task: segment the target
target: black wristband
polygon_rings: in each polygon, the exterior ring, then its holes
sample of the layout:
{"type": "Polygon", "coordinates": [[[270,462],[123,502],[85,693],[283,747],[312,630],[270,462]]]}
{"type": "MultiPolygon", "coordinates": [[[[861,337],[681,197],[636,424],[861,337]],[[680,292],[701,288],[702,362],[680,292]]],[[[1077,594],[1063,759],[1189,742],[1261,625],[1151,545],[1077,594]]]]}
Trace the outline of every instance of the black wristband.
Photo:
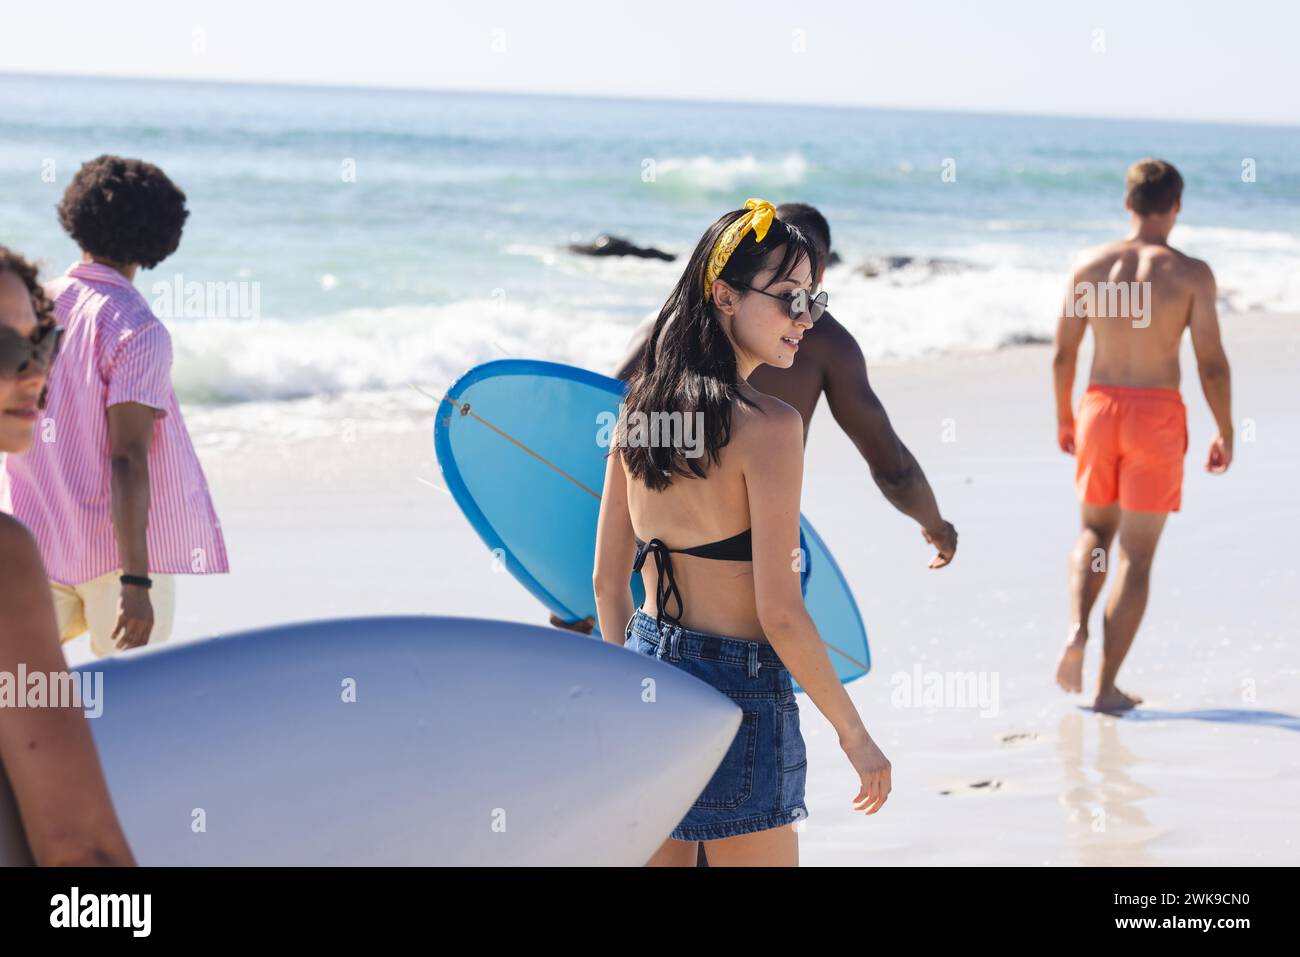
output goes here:
{"type": "Polygon", "coordinates": [[[149,577],[123,574],[120,577],[121,584],[138,586],[147,589],[152,588],[152,581],[149,577]]]}

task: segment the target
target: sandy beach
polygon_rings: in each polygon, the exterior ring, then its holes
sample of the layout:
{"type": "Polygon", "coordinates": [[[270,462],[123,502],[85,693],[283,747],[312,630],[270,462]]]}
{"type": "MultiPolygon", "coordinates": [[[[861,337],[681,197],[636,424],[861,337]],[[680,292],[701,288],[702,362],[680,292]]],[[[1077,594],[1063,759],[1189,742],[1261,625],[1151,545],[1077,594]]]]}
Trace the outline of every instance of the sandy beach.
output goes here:
{"type": "MultiPolygon", "coordinates": [[[[1300,791],[1300,671],[1294,663],[1297,504],[1293,496],[1300,474],[1300,424],[1294,406],[1298,316],[1224,316],[1224,338],[1233,366],[1237,456],[1227,476],[1210,476],[1202,466],[1213,428],[1187,348],[1182,362],[1190,432],[1183,512],[1171,518],[1157,557],[1150,606],[1119,683],[1146,698],[1138,713],[1118,721],[1080,709],[1092,696],[1066,696],[1052,680],[1067,629],[1065,557],[1078,529],[1071,460],[1055,449],[1048,346],[1021,346],[983,354],[954,354],[873,367],[873,381],[899,431],[925,467],[945,512],[962,534],[957,560],[942,572],[926,569],[930,554],[913,523],[889,509],[823,403],[810,430],[803,508],[834,552],[856,594],[870,633],[874,671],[850,687],[865,720],[894,765],[894,791],[883,812],[869,819],[850,810],[857,781],[821,714],[800,696],[810,763],[801,861],[806,865],[943,864],[1073,865],[1300,864],[1292,817],[1300,791]],[[906,690],[939,676],[972,675],[992,697],[907,706],[906,690]]],[[[432,448],[432,408],[425,429],[376,433],[359,424],[327,439],[204,452],[203,461],[229,543],[232,575],[180,580],[175,642],[305,618],[418,613],[545,621],[541,607],[492,560],[443,487],[432,448]]],[[[1096,609],[1084,688],[1095,682],[1101,629],[1096,609]]],[[[66,646],[73,664],[89,659],[84,637],[66,646]]]]}

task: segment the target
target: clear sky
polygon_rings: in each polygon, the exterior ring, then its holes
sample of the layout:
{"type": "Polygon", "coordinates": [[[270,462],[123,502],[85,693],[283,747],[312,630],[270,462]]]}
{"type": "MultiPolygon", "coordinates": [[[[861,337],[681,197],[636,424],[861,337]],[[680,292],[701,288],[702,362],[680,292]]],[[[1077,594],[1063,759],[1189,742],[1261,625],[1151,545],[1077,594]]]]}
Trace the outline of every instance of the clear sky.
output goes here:
{"type": "Polygon", "coordinates": [[[597,0],[430,2],[415,0],[321,0],[311,3],[274,0],[125,0],[118,2],[7,2],[0,26],[0,70],[7,71],[697,99],[839,104],[908,108],[1300,124],[1300,4],[1292,0],[1096,0],[1068,3],[1057,0],[894,0],[890,2],[735,0],[656,0],[646,3],[597,0]]]}

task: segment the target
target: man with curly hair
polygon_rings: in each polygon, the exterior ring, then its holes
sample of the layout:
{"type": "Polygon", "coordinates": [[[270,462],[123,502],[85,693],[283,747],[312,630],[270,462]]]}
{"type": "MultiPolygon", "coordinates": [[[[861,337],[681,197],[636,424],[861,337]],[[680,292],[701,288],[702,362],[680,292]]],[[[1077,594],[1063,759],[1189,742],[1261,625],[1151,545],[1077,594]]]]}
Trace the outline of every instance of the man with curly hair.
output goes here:
{"type": "Polygon", "coordinates": [[[82,165],[57,207],[60,223],[81,249],[82,259],[47,287],[58,323],[65,327],[60,357],[49,378],[46,406],[31,451],[8,459],[0,479],[0,503],[8,496],[13,512],[35,535],[50,578],[61,636],[66,641],[88,630],[96,657],[167,639],[174,619],[174,574],[224,573],[229,570],[223,534],[171,382],[171,336],[132,283],[138,269],[155,267],[177,249],[187,214],[185,195],[158,167],[140,160],[104,155],[82,165]]]}

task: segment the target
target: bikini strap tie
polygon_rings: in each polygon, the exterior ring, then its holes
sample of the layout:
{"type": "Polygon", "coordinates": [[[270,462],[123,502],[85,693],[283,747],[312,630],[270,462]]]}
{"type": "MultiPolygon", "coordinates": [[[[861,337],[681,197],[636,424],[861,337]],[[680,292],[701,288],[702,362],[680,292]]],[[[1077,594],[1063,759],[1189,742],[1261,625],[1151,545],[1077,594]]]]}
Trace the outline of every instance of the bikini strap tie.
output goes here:
{"type": "Polygon", "coordinates": [[[657,537],[638,545],[633,568],[634,573],[641,572],[647,556],[652,552],[655,556],[657,567],[656,598],[656,631],[660,630],[662,623],[665,619],[680,628],[680,619],[684,609],[681,595],[676,582],[669,553],[671,550],[657,537]],[[676,602],[677,611],[675,615],[667,610],[669,599],[676,602]]]}

